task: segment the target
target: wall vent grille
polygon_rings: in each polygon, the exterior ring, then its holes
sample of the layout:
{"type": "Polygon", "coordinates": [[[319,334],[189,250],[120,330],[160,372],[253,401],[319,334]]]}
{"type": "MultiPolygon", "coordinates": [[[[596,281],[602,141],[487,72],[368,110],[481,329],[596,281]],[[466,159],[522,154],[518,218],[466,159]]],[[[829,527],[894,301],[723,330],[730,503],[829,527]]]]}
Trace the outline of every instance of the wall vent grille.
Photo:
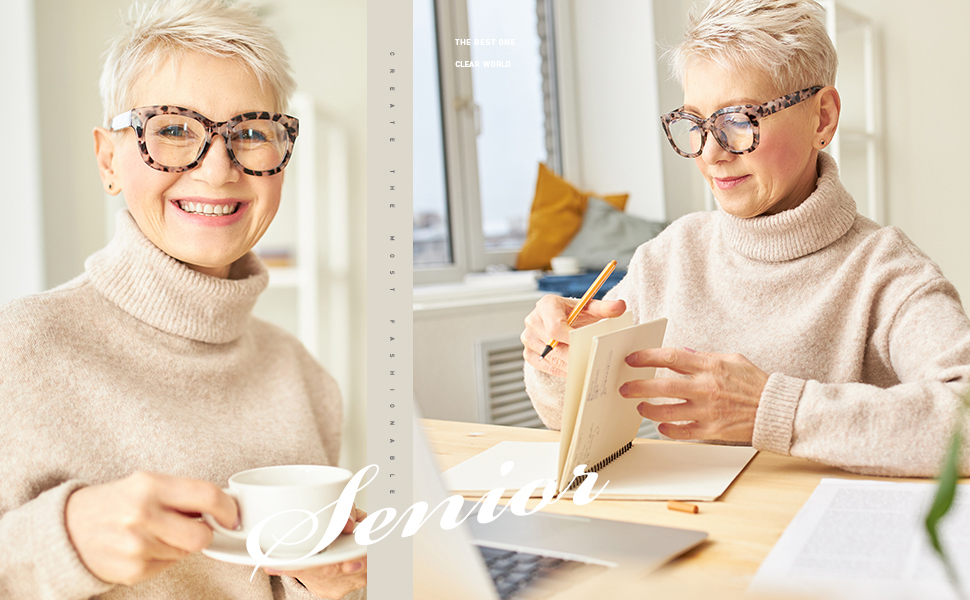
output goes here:
{"type": "Polygon", "coordinates": [[[476,354],[478,361],[479,417],[481,422],[509,426],[541,428],[543,424],[534,409],[525,389],[523,370],[524,366],[523,346],[517,335],[502,338],[476,341],[476,354]]]}

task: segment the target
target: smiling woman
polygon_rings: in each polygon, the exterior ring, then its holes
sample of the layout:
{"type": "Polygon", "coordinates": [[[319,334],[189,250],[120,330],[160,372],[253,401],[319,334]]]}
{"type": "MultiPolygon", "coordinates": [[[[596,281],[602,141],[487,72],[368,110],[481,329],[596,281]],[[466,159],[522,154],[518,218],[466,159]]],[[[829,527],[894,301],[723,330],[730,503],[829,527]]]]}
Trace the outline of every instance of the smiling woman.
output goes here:
{"type": "Polygon", "coordinates": [[[141,230],[158,248],[196,270],[219,277],[228,277],[230,265],[250,250],[268,229],[279,207],[285,163],[296,134],[296,119],[275,113],[262,113],[270,118],[239,120],[237,116],[276,107],[270,92],[263,90],[250,68],[236,60],[190,52],[180,58],[178,66],[166,65],[149,75],[143,75],[135,82],[132,105],[143,107],[118,116],[135,114],[130,127],[94,130],[98,163],[106,191],[112,195],[124,192],[127,207],[141,230]],[[253,145],[241,136],[254,134],[260,122],[279,127],[272,136],[284,143],[282,153],[271,148],[253,151],[242,144],[253,145]],[[211,141],[203,123],[194,116],[205,114],[221,122],[239,121],[238,125],[211,141]],[[171,140],[161,141],[162,135],[172,139],[178,134],[193,151],[176,150],[171,140]],[[292,125],[289,133],[279,122],[285,117],[292,125]],[[248,167],[241,160],[254,161],[248,167]],[[180,127],[174,118],[183,120],[180,127]],[[196,141],[184,140],[192,135],[196,141]]]}
{"type": "Polygon", "coordinates": [[[213,541],[213,530],[197,516],[206,512],[227,528],[240,519],[233,499],[221,490],[230,475],[250,468],[282,464],[336,464],[340,448],[342,404],[335,382],[294,337],[250,314],[268,280],[267,269],[251,251],[279,210],[285,168],[298,133],[298,121],[281,113],[294,86],[280,42],[249,7],[212,0],[173,0],[133,6],[123,36],[113,43],[101,80],[106,126],[94,129],[96,160],[106,193],[123,195],[128,209],[118,213],[116,238],[85,261],[85,273],[61,287],[0,306],[0,438],[5,442],[0,467],[0,594],[16,598],[86,598],[104,593],[119,598],[354,598],[366,583],[366,557],[296,572],[253,573],[250,567],[219,563],[198,553],[213,541]]]}

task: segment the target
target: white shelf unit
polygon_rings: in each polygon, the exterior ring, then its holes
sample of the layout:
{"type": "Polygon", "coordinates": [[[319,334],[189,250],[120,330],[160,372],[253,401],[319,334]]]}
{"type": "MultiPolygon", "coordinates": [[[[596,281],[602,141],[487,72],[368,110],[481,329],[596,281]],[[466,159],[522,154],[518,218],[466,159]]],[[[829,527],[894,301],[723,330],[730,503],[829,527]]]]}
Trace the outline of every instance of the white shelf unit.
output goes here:
{"type": "Polygon", "coordinates": [[[257,307],[257,314],[291,331],[337,380],[343,390],[349,386],[350,368],[347,350],[351,325],[346,317],[350,309],[349,265],[350,251],[347,135],[344,130],[318,107],[312,97],[298,92],[291,101],[290,114],[300,119],[300,132],[292,159],[286,170],[286,183],[279,213],[267,233],[257,246],[256,251],[283,249],[292,259],[292,265],[270,268],[270,289],[257,307]]]}
{"type": "Polygon", "coordinates": [[[318,311],[320,291],[319,278],[319,257],[317,237],[318,203],[316,172],[318,162],[317,151],[318,130],[317,125],[317,112],[312,98],[305,94],[295,94],[291,102],[290,110],[300,121],[300,132],[296,149],[286,173],[292,178],[289,184],[295,187],[296,217],[291,224],[295,229],[295,239],[289,244],[294,262],[293,266],[270,268],[270,288],[294,288],[297,296],[297,319],[296,334],[310,352],[319,358],[319,315],[318,311]]]}
{"type": "Polygon", "coordinates": [[[882,182],[884,154],[881,120],[882,109],[880,87],[878,79],[880,57],[878,31],[870,19],[839,4],[834,0],[820,0],[826,11],[827,29],[839,55],[839,69],[836,85],[842,99],[842,109],[839,128],[828,150],[840,166],[840,178],[856,200],[858,212],[884,225],[886,213],[882,182]]]}

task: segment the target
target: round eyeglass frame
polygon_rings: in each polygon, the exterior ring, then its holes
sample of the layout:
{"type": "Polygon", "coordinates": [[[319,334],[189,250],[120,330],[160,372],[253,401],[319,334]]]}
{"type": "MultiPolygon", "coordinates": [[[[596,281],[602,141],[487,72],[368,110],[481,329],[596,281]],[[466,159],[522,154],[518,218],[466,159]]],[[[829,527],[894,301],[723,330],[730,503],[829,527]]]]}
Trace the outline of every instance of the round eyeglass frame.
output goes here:
{"type": "Polygon", "coordinates": [[[664,131],[671,146],[678,154],[686,158],[695,158],[701,155],[706,145],[706,135],[711,132],[718,145],[728,152],[736,155],[740,155],[752,152],[757,148],[760,142],[760,119],[795,105],[812,97],[825,86],[814,86],[791,93],[759,105],[743,105],[726,107],[714,112],[708,119],[703,119],[695,115],[683,111],[683,107],[661,116],[664,131]],[[749,148],[742,150],[736,150],[728,147],[713,124],[722,115],[736,113],[744,114],[749,120],[752,126],[752,142],[749,148]],[[675,142],[669,128],[671,123],[678,119],[691,121],[701,128],[701,141],[698,152],[689,153],[682,151],[675,142]]]}
{"type": "Polygon", "coordinates": [[[283,114],[263,111],[255,111],[239,114],[223,122],[216,122],[193,110],[171,105],[154,105],[136,108],[118,115],[111,120],[110,129],[115,132],[132,126],[136,134],[138,146],[144,162],[153,169],[164,172],[177,173],[188,171],[197,167],[208,151],[215,136],[221,136],[225,143],[229,159],[246,174],[256,176],[270,176],[281,172],[286,166],[292,154],[294,143],[299,133],[299,120],[295,117],[283,114]],[[161,165],[152,158],[149,152],[145,138],[145,125],[153,117],[160,115],[180,115],[194,119],[202,124],[206,132],[206,138],[196,159],[188,165],[176,167],[161,165]],[[235,126],[243,122],[252,120],[268,120],[280,123],[286,132],[286,144],[285,153],[280,163],[276,168],[267,170],[252,170],[241,164],[234,154],[230,140],[230,133],[235,126]]]}

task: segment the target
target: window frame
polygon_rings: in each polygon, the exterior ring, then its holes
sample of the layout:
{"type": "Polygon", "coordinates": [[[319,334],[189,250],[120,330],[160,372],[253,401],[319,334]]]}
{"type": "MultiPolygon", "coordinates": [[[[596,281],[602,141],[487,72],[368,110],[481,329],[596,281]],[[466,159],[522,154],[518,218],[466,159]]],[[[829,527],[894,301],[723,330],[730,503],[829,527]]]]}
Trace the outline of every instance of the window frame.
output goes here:
{"type": "MultiPolygon", "coordinates": [[[[471,46],[454,44],[454,39],[470,39],[466,0],[432,0],[434,7],[444,158],[447,217],[453,261],[447,265],[425,267],[414,265],[413,280],[416,285],[461,281],[465,274],[484,271],[488,265],[499,264],[514,266],[519,251],[486,251],[480,192],[477,154],[478,112],[474,99],[471,69],[453,68],[455,61],[471,61],[471,46]]],[[[547,47],[550,77],[551,123],[553,134],[553,150],[549,159],[554,170],[561,171],[561,125],[559,121],[557,64],[552,31],[556,31],[552,0],[535,0],[545,3],[547,47]]]]}

